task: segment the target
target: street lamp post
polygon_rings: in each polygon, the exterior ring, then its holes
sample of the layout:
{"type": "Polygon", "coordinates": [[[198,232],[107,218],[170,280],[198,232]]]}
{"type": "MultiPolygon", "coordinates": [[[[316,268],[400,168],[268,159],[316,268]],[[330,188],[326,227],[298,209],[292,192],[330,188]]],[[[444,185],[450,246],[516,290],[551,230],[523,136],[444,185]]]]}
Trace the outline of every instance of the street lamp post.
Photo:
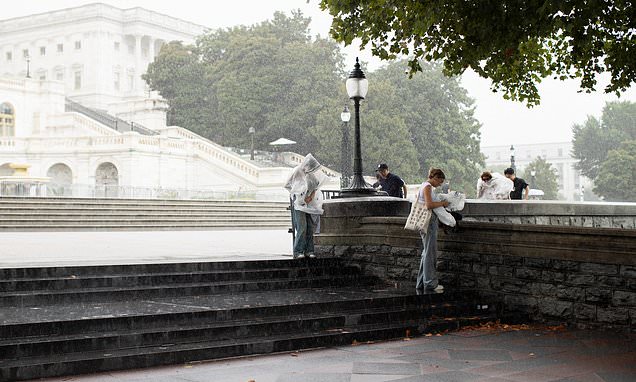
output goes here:
{"type": "Polygon", "coordinates": [[[26,58],[27,67],[26,78],[31,78],[30,73],[30,56],[27,54],[25,58],[26,58]]]}
{"type": "Polygon", "coordinates": [[[516,173],[515,160],[515,149],[513,145],[511,145],[510,150],[510,159],[511,167],[516,173]]]}
{"type": "Polygon", "coordinates": [[[580,191],[580,201],[583,202],[585,201],[585,189],[583,184],[581,184],[580,191]]]}
{"type": "Polygon", "coordinates": [[[349,97],[354,100],[354,109],[355,113],[354,126],[354,158],[353,177],[349,187],[341,190],[342,195],[346,197],[381,195],[386,195],[386,192],[378,192],[364,180],[362,166],[361,144],[360,137],[360,101],[365,98],[368,90],[368,82],[363,71],[361,70],[358,58],[356,58],[356,63],[346,82],[346,87],[349,97]]]}
{"type": "Polygon", "coordinates": [[[252,160],[253,161],[255,159],[254,154],[254,141],[255,129],[254,127],[250,127],[249,130],[248,130],[251,136],[251,143],[250,156],[250,160],[252,160]]]}
{"type": "Polygon", "coordinates": [[[349,134],[348,123],[351,117],[351,114],[347,105],[345,105],[343,110],[340,116],[342,122],[342,134],[341,157],[341,190],[347,188],[349,185],[350,175],[350,171],[351,159],[349,151],[349,134]]]}
{"type": "Polygon", "coordinates": [[[536,189],[535,178],[536,174],[536,170],[531,170],[530,175],[531,173],[531,187],[532,189],[536,189]]]}

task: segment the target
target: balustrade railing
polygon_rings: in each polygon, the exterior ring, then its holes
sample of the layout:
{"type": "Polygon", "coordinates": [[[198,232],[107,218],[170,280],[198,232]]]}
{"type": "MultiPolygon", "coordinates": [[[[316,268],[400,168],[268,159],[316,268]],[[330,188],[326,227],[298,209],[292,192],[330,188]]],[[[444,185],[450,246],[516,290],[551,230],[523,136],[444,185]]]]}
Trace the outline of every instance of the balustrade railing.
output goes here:
{"type": "Polygon", "coordinates": [[[181,200],[252,200],[275,201],[287,201],[288,193],[284,189],[267,191],[259,190],[216,190],[212,188],[206,189],[188,189],[153,187],[142,187],[124,186],[109,184],[95,185],[75,184],[71,185],[51,183],[45,184],[16,184],[16,182],[6,182],[0,181],[0,197],[57,197],[80,198],[104,198],[127,199],[158,199],[181,200]]]}
{"type": "Polygon", "coordinates": [[[158,135],[159,133],[153,130],[147,128],[137,123],[132,122],[128,122],[104,112],[87,107],[67,98],[65,108],[66,112],[77,112],[97,121],[119,132],[134,131],[144,135],[158,135]]]}

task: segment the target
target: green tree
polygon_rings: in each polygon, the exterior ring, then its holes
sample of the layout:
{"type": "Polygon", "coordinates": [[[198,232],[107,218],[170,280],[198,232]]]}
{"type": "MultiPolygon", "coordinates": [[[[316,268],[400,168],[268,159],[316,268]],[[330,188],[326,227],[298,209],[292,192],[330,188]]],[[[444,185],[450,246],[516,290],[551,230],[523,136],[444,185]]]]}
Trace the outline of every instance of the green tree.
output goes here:
{"type": "Polygon", "coordinates": [[[589,116],[585,123],[581,125],[575,124],[573,128],[573,156],[578,159],[577,168],[587,177],[594,180],[598,175],[602,164],[607,157],[609,151],[616,148],[623,142],[636,139],[636,103],[628,102],[608,102],[604,108],[600,119],[589,116]]]}
{"type": "Polygon", "coordinates": [[[537,157],[525,167],[522,177],[529,184],[531,189],[538,189],[543,191],[544,193],[543,199],[550,200],[556,200],[558,197],[558,191],[557,170],[552,165],[543,158],[537,157]],[[532,171],[535,171],[535,176],[532,178],[532,171]]]}
{"type": "MultiPolygon", "coordinates": [[[[210,32],[198,38],[195,48],[174,43],[166,47],[149,69],[146,80],[170,102],[172,120],[225,146],[249,147],[251,137],[246,133],[251,126],[256,128],[256,148],[269,149],[266,143],[285,136],[299,143],[292,149],[303,154],[312,152],[324,165],[340,170],[342,131],[339,115],[345,103],[352,107],[344,86],[346,75],[339,47],[333,40],[309,37],[308,20],[298,13],[287,16],[277,12],[273,19],[250,27],[243,26],[210,32]]],[[[453,188],[472,192],[483,162],[479,147],[479,124],[475,119],[473,101],[460,86],[457,78],[447,78],[442,74],[440,65],[423,64],[423,75],[410,79],[403,75],[408,63],[400,60],[374,72],[366,71],[370,81],[370,92],[361,107],[363,162],[364,174],[371,175],[379,162],[387,162],[392,171],[411,183],[420,182],[432,165],[445,169],[453,188]]],[[[353,142],[353,123],[349,123],[351,138],[353,142]]]]}
{"type": "Polygon", "coordinates": [[[608,201],[613,201],[636,202],[636,194],[634,190],[636,186],[636,139],[622,143],[617,149],[610,150],[606,158],[601,165],[597,176],[595,180],[594,192],[608,201]]]}
{"type": "Polygon", "coordinates": [[[483,77],[491,80],[493,90],[504,92],[504,98],[525,101],[530,107],[540,102],[537,85],[543,78],[581,78],[581,89],[589,92],[595,89],[598,75],[606,71],[612,78],[605,91],[619,93],[629,87],[636,78],[636,63],[632,53],[636,47],[633,31],[636,27],[636,9],[629,0],[602,1],[575,0],[567,1],[538,1],[490,0],[476,1],[440,0],[410,1],[382,0],[321,0],[320,6],[333,16],[331,34],[335,39],[348,45],[359,37],[362,47],[371,44],[373,54],[384,60],[392,60],[401,56],[410,56],[410,74],[422,69],[420,59],[443,62],[445,75],[458,75],[470,68],[483,77]]]}
{"type": "Polygon", "coordinates": [[[344,74],[341,54],[336,43],[329,39],[310,37],[308,27],[310,20],[297,11],[290,16],[277,12],[272,19],[252,26],[243,26],[212,31],[199,37],[195,47],[185,47],[179,43],[165,45],[156,61],[150,65],[146,79],[152,89],[158,90],[170,102],[170,121],[192,130],[225,146],[249,147],[250,138],[248,131],[251,126],[256,129],[255,141],[257,149],[270,149],[267,143],[283,136],[299,143],[293,149],[303,153],[311,151],[316,145],[316,139],[306,132],[316,125],[318,115],[325,109],[337,110],[343,95],[339,92],[344,74]]]}
{"type": "Polygon", "coordinates": [[[164,45],[153,63],[149,65],[146,73],[142,76],[152,89],[160,90],[162,95],[168,102],[169,107],[167,124],[172,125],[183,126],[199,134],[210,136],[209,123],[214,117],[216,112],[211,106],[210,98],[212,95],[209,90],[211,83],[206,80],[205,69],[199,61],[197,47],[184,45],[180,42],[171,42],[164,45]]]}
{"type": "Polygon", "coordinates": [[[633,147],[636,143],[636,103],[630,102],[608,102],[604,108],[601,118],[588,117],[584,124],[573,126],[573,156],[578,159],[577,168],[586,176],[593,180],[595,185],[594,192],[607,200],[622,201],[634,201],[634,196],[629,193],[636,187],[636,180],[633,163],[633,147]]]}
{"type": "Polygon", "coordinates": [[[422,75],[410,79],[403,75],[408,66],[407,61],[396,61],[369,75],[370,80],[384,82],[390,84],[394,90],[389,94],[379,93],[374,100],[370,95],[370,107],[375,107],[387,114],[393,113],[402,117],[409,131],[409,137],[417,151],[417,159],[421,171],[417,178],[421,180],[431,166],[444,169],[453,189],[465,191],[471,196],[474,190],[474,184],[484,164],[484,159],[480,151],[480,124],[474,117],[474,102],[460,85],[457,77],[449,79],[442,74],[440,65],[422,63],[422,75]]]}

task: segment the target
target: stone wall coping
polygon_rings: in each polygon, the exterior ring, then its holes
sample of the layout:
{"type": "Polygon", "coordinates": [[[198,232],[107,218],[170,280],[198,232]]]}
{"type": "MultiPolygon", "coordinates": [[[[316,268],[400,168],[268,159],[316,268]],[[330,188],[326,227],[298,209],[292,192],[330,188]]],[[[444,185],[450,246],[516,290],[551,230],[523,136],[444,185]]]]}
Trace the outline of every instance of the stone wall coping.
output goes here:
{"type": "Polygon", "coordinates": [[[617,203],[595,202],[571,202],[567,203],[559,201],[489,201],[475,200],[471,199],[466,201],[465,207],[462,213],[467,216],[477,216],[481,215],[496,216],[608,216],[636,216],[636,203],[617,203]]]}
{"type": "MultiPolygon", "coordinates": [[[[499,230],[522,232],[543,232],[562,233],[582,235],[597,235],[636,238],[636,229],[613,228],[591,227],[565,226],[526,224],[502,223],[486,222],[465,220],[460,222],[461,227],[482,229],[499,230]]],[[[406,222],[406,217],[396,217],[360,217],[361,224],[384,224],[396,226],[404,226],[406,222]]],[[[414,231],[413,235],[418,235],[414,231]]],[[[407,233],[412,231],[405,230],[407,233]]]]}

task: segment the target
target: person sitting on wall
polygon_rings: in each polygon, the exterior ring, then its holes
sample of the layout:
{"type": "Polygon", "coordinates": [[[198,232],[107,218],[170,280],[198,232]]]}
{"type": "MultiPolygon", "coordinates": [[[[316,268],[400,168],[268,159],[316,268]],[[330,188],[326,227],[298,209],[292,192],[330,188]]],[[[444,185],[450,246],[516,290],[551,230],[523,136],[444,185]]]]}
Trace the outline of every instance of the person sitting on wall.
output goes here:
{"type": "Polygon", "coordinates": [[[523,199],[528,200],[529,192],[529,186],[524,179],[515,176],[515,172],[513,168],[508,168],[504,171],[504,175],[513,182],[513,188],[510,192],[510,199],[515,200],[521,200],[523,191],[525,190],[523,197],[523,199]]]}
{"type": "Polygon", "coordinates": [[[401,198],[407,198],[407,188],[404,181],[398,176],[394,174],[390,173],[387,163],[383,163],[378,165],[377,171],[381,177],[379,181],[383,191],[387,192],[388,196],[391,196],[401,198]]]}

